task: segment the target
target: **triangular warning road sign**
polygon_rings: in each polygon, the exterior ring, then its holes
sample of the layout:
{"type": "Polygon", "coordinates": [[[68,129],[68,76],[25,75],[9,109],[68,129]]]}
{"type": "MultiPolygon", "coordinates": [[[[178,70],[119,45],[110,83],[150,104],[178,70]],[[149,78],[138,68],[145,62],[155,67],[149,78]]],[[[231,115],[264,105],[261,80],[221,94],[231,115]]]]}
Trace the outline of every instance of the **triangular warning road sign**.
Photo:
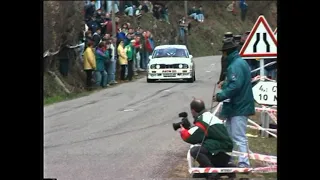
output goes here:
{"type": "Polygon", "coordinates": [[[244,44],[239,52],[240,56],[246,59],[267,58],[276,58],[277,56],[277,41],[269,25],[264,17],[265,16],[259,16],[250,33],[244,44]]]}
{"type": "Polygon", "coordinates": [[[277,40],[277,27],[274,32],[274,35],[277,40]]]}

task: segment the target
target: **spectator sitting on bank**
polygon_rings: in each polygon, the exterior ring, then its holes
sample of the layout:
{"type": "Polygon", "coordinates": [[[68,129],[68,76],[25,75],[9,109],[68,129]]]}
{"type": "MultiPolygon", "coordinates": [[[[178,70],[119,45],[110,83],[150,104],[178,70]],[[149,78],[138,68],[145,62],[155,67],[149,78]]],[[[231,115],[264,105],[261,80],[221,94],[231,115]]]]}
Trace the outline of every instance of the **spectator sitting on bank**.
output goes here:
{"type": "Polygon", "coordinates": [[[201,5],[197,11],[196,9],[196,15],[197,13],[196,17],[198,22],[204,22],[204,13],[201,5]]]}
{"type": "Polygon", "coordinates": [[[169,13],[168,12],[168,8],[166,4],[163,8],[162,7],[160,11],[161,15],[161,18],[165,20],[166,23],[170,24],[168,15],[169,13]]]}
{"type": "Polygon", "coordinates": [[[149,12],[149,8],[147,4],[147,1],[143,1],[143,3],[144,4],[140,5],[139,9],[140,9],[142,14],[147,13],[149,12]]]}
{"type": "Polygon", "coordinates": [[[96,68],[95,73],[96,85],[97,87],[101,86],[103,88],[110,86],[107,84],[108,80],[108,78],[107,80],[108,75],[105,71],[105,65],[110,59],[109,53],[106,49],[106,45],[105,42],[100,42],[97,48],[95,53],[96,61],[96,68]]]}
{"type": "Polygon", "coordinates": [[[236,15],[236,6],[235,8],[236,4],[235,1],[231,1],[233,2],[227,6],[227,10],[228,12],[232,12],[233,15],[236,15]]]}
{"type": "MultiPolygon", "coordinates": [[[[110,14],[111,13],[113,8],[112,7],[112,0],[107,0],[107,8],[106,12],[110,14]]],[[[117,14],[119,11],[119,6],[118,1],[115,1],[114,6],[115,10],[115,14],[117,14]]]]}
{"type": "Polygon", "coordinates": [[[158,21],[160,19],[161,15],[160,11],[161,9],[161,4],[157,2],[156,1],[153,5],[153,11],[152,9],[153,13],[153,15],[158,21]]]}
{"type": "Polygon", "coordinates": [[[189,8],[188,15],[188,16],[194,19],[195,21],[197,18],[197,12],[196,14],[197,11],[196,6],[193,6],[190,10],[189,8]]]}
{"type": "Polygon", "coordinates": [[[125,15],[127,15],[131,17],[133,17],[135,8],[135,6],[131,4],[129,6],[128,4],[124,11],[125,15]]]}

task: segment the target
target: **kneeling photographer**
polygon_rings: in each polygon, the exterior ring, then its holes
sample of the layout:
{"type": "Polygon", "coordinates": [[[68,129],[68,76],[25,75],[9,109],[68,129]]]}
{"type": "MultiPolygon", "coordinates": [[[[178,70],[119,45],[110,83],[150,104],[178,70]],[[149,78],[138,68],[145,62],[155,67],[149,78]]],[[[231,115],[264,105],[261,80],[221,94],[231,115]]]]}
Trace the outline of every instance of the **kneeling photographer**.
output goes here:
{"type": "MultiPolygon", "coordinates": [[[[211,113],[206,111],[204,102],[202,100],[194,99],[190,104],[191,112],[194,118],[194,126],[190,128],[190,126],[187,122],[188,122],[187,117],[183,117],[182,121],[179,123],[180,127],[180,134],[182,139],[186,142],[192,144],[201,144],[201,146],[196,146],[190,149],[190,153],[193,158],[200,164],[200,167],[228,167],[228,163],[231,157],[225,152],[232,152],[233,147],[233,143],[222,121],[211,113]]],[[[204,175],[209,179],[214,179],[219,178],[217,174],[212,174],[208,175],[204,175]]],[[[197,177],[201,176],[205,176],[202,174],[194,174],[197,177]]],[[[176,127],[178,123],[173,124],[175,131],[177,128],[176,127]]],[[[235,176],[235,174],[227,174],[230,176],[235,176]]],[[[178,115],[181,116],[182,112],[178,115]]]]}

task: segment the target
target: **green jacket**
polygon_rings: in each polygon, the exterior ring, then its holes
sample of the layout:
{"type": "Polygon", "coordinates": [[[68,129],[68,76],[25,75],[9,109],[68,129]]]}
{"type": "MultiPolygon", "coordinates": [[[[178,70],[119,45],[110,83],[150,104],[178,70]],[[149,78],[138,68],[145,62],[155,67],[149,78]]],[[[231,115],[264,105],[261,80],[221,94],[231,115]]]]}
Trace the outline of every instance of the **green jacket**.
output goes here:
{"type": "Polygon", "coordinates": [[[230,100],[224,102],[220,116],[224,118],[227,118],[235,116],[249,116],[255,114],[255,108],[251,80],[251,75],[250,68],[246,61],[242,59],[239,55],[237,50],[227,56],[227,71],[226,78],[222,86],[222,91],[217,94],[217,101],[221,102],[228,99],[230,100]]]}
{"type": "Polygon", "coordinates": [[[190,10],[189,8],[188,15],[194,14],[192,13],[196,13],[196,9],[192,8],[190,10]]]}
{"type": "Polygon", "coordinates": [[[219,152],[232,152],[233,147],[233,143],[228,133],[226,128],[221,120],[217,117],[213,115],[209,112],[203,112],[197,117],[194,123],[195,125],[188,130],[186,129],[182,131],[181,132],[181,136],[184,141],[191,144],[198,144],[202,142],[204,136],[206,136],[204,141],[203,143],[203,147],[207,149],[212,155],[216,154],[219,152]]]}
{"type": "Polygon", "coordinates": [[[106,55],[107,54],[100,49],[98,47],[95,54],[96,60],[96,71],[104,71],[105,69],[105,61],[107,61],[109,57],[106,55]]]}
{"type": "Polygon", "coordinates": [[[125,47],[126,52],[128,59],[128,61],[135,60],[136,59],[136,55],[135,48],[130,44],[126,46],[125,47]]]}

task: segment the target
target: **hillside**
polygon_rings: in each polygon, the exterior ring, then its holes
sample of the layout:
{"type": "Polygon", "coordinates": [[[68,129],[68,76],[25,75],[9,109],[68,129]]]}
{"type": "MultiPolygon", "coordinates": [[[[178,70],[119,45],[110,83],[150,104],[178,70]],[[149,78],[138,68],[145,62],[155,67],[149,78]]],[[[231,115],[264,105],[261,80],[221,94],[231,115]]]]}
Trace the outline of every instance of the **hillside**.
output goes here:
{"type": "MultiPolygon", "coordinates": [[[[251,29],[258,16],[263,13],[273,30],[276,28],[277,20],[277,11],[276,2],[272,1],[248,1],[249,7],[246,22],[240,21],[240,10],[237,6],[237,15],[235,16],[226,10],[227,5],[233,1],[188,1],[188,7],[197,6],[202,5],[205,15],[205,21],[201,23],[193,21],[191,33],[188,37],[188,45],[191,52],[194,57],[214,55],[220,55],[218,50],[222,44],[221,42],[224,32],[230,31],[235,34],[242,33],[251,29]]],[[[83,1],[44,1],[44,50],[51,49],[52,51],[57,50],[62,41],[66,41],[71,44],[78,44],[79,35],[83,27],[82,17],[83,1]]],[[[85,76],[81,69],[81,65],[78,58],[78,54],[71,53],[72,60],[69,74],[67,78],[60,77],[57,68],[58,64],[55,55],[44,59],[45,70],[44,79],[44,98],[56,98],[65,99],[66,94],[53,78],[46,71],[55,72],[61,80],[72,93],[79,93],[84,91],[85,76]]],[[[162,44],[175,43],[177,38],[178,21],[184,14],[184,1],[168,1],[169,13],[169,17],[171,24],[154,20],[151,13],[149,13],[141,17],[140,21],[126,17],[120,17],[120,23],[129,22],[134,28],[139,24],[144,29],[149,29],[153,33],[155,41],[157,45],[162,44]]]]}

